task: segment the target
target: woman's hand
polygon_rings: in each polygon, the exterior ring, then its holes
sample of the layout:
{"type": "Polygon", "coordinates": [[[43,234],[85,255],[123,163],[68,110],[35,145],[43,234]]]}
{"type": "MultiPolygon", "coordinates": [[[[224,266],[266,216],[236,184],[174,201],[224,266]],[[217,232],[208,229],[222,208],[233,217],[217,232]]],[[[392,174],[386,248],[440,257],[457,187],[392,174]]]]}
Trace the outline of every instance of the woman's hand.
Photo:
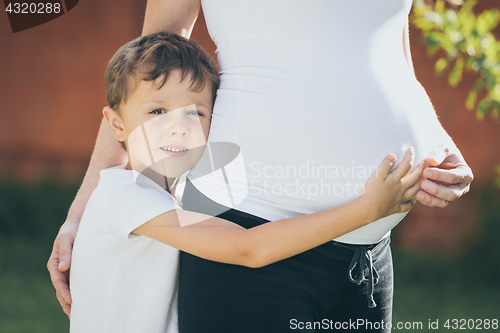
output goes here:
{"type": "Polygon", "coordinates": [[[69,286],[69,270],[71,263],[72,248],[78,229],[80,221],[78,220],[67,220],[61,227],[57,236],[54,242],[53,249],[47,264],[47,268],[50,274],[53,285],[56,290],[56,295],[58,300],[62,307],[64,312],[70,317],[71,311],[71,305],[72,301],[69,286]]]}
{"type": "Polygon", "coordinates": [[[412,167],[415,155],[412,146],[407,151],[403,161],[391,172],[391,170],[397,158],[393,153],[386,156],[376,171],[371,175],[366,184],[364,192],[361,198],[368,202],[370,206],[374,208],[376,215],[374,220],[397,213],[405,212],[411,209],[413,205],[412,199],[420,189],[419,184],[424,167],[424,162],[420,163],[411,173],[408,173],[412,167]]]}
{"type": "Polygon", "coordinates": [[[421,204],[431,207],[439,207],[443,208],[469,191],[473,176],[471,168],[467,165],[462,156],[441,145],[434,148],[426,159],[426,165],[423,174],[424,178],[421,180],[420,185],[421,190],[417,193],[416,198],[421,204]]]}

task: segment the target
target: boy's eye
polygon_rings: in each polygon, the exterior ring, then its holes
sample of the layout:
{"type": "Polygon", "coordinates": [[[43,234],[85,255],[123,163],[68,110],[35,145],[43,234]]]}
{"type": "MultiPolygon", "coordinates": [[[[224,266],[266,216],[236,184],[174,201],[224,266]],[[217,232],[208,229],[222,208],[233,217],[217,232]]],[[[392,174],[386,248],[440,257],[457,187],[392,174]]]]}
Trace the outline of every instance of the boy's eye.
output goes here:
{"type": "Polygon", "coordinates": [[[161,114],[166,113],[166,110],[159,108],[157,108],[152,110],[148,113],[153,114],[161,114]]]}
{"type": "Polygon", "coordinates": [[[205,115],[201,112],[196,110],[189,110],[191,111],[187,111],[186,114],[187,115],[203,116],[205,115]]]}

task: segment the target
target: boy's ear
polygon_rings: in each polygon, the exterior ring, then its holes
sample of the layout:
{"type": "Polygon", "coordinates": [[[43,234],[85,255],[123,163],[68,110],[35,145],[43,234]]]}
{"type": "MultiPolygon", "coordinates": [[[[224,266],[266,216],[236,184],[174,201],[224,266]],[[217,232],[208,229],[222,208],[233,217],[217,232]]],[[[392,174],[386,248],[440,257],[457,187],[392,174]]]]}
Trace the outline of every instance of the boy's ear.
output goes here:
{"type": "Polygon", "coordinates": [[[103,114],[109,125],[114,136],[119,142],[123,142],[127,140],[127,136],[125,132],[123,122],[119,116],[117,115],[116,111],[111,108],[107,106],[103,108],[103,114]]]}

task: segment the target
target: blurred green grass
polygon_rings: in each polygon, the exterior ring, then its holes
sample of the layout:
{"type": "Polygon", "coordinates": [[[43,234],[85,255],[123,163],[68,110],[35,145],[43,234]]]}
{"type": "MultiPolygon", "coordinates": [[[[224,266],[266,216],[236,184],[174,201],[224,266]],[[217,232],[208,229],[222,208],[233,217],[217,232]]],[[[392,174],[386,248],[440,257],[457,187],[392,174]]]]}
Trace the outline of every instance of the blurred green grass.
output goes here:
{"type": "MultiPolygon", "coordinates": [[[[461,257],[450,260],[430,256],[420,257],[415,254],[394,250],[395,289],[394,296],[393,326],[398,322],[422,322],[424,329],[428,327],[429,320],[433,322],[439,320],[439,329],[432,332],[449,332],[450,330],[443,327],[446,320],[461,319],[469,320],[500,319],[500,286],[498,282],[491,283],[491,276],[485,276],[489,273],[487,264],[476,271],[475,265],[470,266],[468,261],[461,257]]],[[[498,265],[498,259],[489,263],[491,265],[498,265]]],[[[485,263],[485,259],[480,259],[485,263]]]]}
{"type": "MultiPolygon", "coordinates": [[[[28,186],[12,182],[0,182],[0,333],[50,333],[69,332],[69,322],[59,305],[46,268],[46,262],[50,254],[53,241],[77,190],[77,185],[64,184],[48,179],[28,186]]],[[[483,189],[478,196],[482,212],[481,233],[469,251],[456,257],[447,259],[430,255],[420,255],[403,251],[393,247],[395,274],[395,289],[393,323],[402,322],[423,322],[423,332],[428,331],[428,321],[439,319],[440,329],[432,332],[449,332],[442,326],[446,319],[499,319],[500,307],[500,246],[500,191],[489,187],[483,189]]]]}
{"type": "Polygon", "coordinates": [[[51,246],[29,239],[18,237],[6,238],[2,236],[0,240],[0,296],[0,332],[11,333],[53,333],[69,331],[69,323],[68,319],[61,309],[55,295],[45,264],[50,254],[51,246]]]}
{"type": "Polygon", "coordinates": [[[0,333],[56,333],[69,331],[69,320],[61,309],[55,295],[46,266],[52,247],[52,243],[61,224],[64,220],[69,206],[77,190],[77,186],[73,184],[61,184],[49,178],[30,185],[24,185],[11,181],[0,182],[0,333]]]}
{"type": "Polygon", "coordinates": [[[492,186],[484,186],[476,192],[476,196],[481,214],[479,233],[470,241],[469,248],[464,252],[452,258],[444,258],[437,255],[420,255],[393,248],[395,282],[393,323],[402,322],[423,322],[423,331],[442,332],[450,332],[442,326],[448,320],[456,319],[460,320],[495,319],[500,320],[500,190],[492,186]],[[439,319],[439,330],[428,330],[428,320],[435,321],[439,319]]]}

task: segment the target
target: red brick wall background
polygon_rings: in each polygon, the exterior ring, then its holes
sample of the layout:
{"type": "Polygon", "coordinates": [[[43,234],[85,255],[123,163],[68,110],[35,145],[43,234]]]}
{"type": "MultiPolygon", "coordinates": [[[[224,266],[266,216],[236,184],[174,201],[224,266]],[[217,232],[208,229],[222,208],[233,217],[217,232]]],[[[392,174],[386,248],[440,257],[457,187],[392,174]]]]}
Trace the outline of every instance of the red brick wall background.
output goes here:
{"type": "MultiPolygon", "coordinates": [[[[106,105],[104,82],[104,71],[107,63],[119,46],[140,35],[146,0],[85,0],[64,16],[41,26],[14,34],[12,33],[5,12],[0,15],[0,172],[3,177],[10,175],[28,182],[50,173],[67,180],[79,180],[83,173],[89,160],[100,121],[102,107],[106,105]]],[[[445,78],[437,78],[434,74],[434,60],[427,57],[425,47],[421,44],[419,30],[410,28],[413,61],[417,77],[427,91],[445,128],[455,141],[473,170],[476,178],[472,187],[471,193],[445,209],[430,209],[417,205],[397,229],[399,243],[407,248],[421,250],[432,250],[444,252],[457,251],[464,241],[464,236],[477,228],[478,213],[474,199],[474,189],[485,183],[490,182],[494,175],[494,166],[500,163],[500,126],[488,116],[481,123],[476,120],[474,112],[466,110],[464,106],[465,97],[474,80],[473,75],[466,75],[463,82],[456,88],[449,88],[445,78]]],[[[213,54],[215,47],[206,33],[203,16],[199,17],[192,36],[207,50],[213,54]]],[[[479,0],[477,10],[498,6],[497,0],[479,0]]],[[[500,39],[500,29],[495,32],[500,39]]]]}
{"type": "MultiPolygon", "coordinates": [[[[433,104],[443,126],[456,143],[474,173],[475,179],[468,194],[444,209],[436,208],[429,208],[417,204],[402,222],[395,231],[397,235],[395,239],[400,245],[409,249],[421,251],[435,251],[445,254],[455,253],[466,249],[468,238],[473,236],[477,231],[480,212],[477,207],[476,197],[478,188],[487,183],[491,183],[495,176],[495,165],[500,164],[500,122],[492,119],[488,116],[481,122],[476,119],[475,112],[467,110],[464,105],[467,94],[477,77],[472,74],[465,74],[462,82],[455,88],[448,87],[446,71],[440,79],[434,73],[434,65],[437,57],[429,58],[421,41],[420,30],[410,27],[410,42],[413,62],[417,78],[425,88],[433,104]]],[[[479,12],[485,9],[499,8],[499,0],[479,0],[474,10],[479,12]]],[[[494,31],[496,38],[500,40],[500,25],[494,31]]]]}

